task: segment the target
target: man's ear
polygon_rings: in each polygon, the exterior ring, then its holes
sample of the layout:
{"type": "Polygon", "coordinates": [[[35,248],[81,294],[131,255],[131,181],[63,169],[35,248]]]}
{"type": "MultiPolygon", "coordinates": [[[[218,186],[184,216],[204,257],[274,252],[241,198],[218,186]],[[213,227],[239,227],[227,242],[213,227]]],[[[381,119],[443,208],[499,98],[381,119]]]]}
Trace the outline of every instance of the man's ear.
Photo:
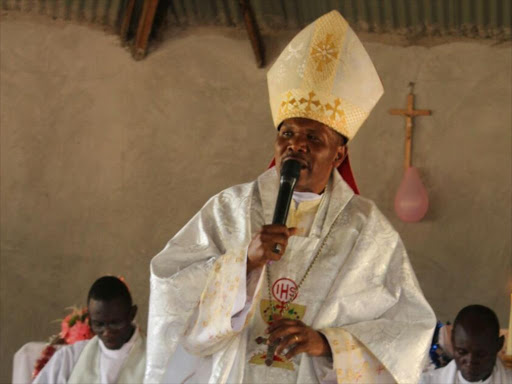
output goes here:
{"type": "Polygon", "coordinates": [[[503,335],[499,337],[498,342],[498,347],[496,352],[499,353],[503,347],[505,339],[504,335],[503,335]]]}
{"type": "Polygon", "coordinates": [[[340,145],[339,147],[338,145],[336,152],[336,156],[333,164],[334,168],[338,168],[342,163],[345,159],[347,155],[348,151],[348,149],[346,145],[340,145]]]}
{"type": "Polygon", "coordinates": [[[133,305],[131,308],[130,313],[130,320],[133,321],[136,315],[137,311],[137,305],[133,305]]]}

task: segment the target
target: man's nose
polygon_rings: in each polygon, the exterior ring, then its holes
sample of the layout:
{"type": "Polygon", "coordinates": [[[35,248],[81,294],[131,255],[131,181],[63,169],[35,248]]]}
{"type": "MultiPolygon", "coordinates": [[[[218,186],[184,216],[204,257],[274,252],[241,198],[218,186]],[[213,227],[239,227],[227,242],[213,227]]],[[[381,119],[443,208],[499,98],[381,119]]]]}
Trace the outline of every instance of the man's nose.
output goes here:
{"type": "Polygon", "coordinates": [[[476,366],[480,364],[480,358],[479,358],[474,354],[468,354],[467,359],[467,364],[471,366],[476,366]]]}
{"type": "Polygon", "coordinates": [[[289,139],[288,144],[288,148],[289,150],[298,151],[306,151],[307,149],[307,141],[305,137],[301,135],[294,135],[293,137],[289,139]]]}
{"type": "Polygon", "coordinates": [[[110,336],[114,333],[112,329],[107,325],[106,325],[103,331],[103,335],[106,336],[110,336]]]}

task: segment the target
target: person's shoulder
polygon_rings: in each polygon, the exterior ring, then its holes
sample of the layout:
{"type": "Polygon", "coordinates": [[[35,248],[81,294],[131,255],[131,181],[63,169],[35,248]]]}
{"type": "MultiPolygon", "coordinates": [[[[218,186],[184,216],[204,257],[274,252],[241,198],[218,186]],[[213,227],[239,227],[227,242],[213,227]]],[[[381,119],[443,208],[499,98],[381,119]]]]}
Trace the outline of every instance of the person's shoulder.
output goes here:
{"type": "Polygon", "coordinates": [[[255,181],[251,181],[245,183],[237,184],[230,187],[224,189],[211,197],[205,205],[216,204],[220,203],[223,205],[230,205],[230,203],[237,204],[241,201],[251,197],[253,193],[256,183],[255,181]]]}
{"type": "Polygon", "coordinates": [[[445,367],[444,368],[440,368],[424,372],[421,374],[419,384],[431,384],[438,383],[438,379],[442,374],[445,367]]]}
{"type": "Polygon", "coordinates": [[[91,340],[82,340],[76,342],[72,344],[63,346],[56,351],[55,355],[63,357],[65,356],[70,357],[74,359],[78,357],[85,347],[90,341],[91,340]]]}
{"type": "Polygon", "coordinates": [[[504,376],[508,381],[506,381],[512,383],[512,368],[507,367],[502,361],[499,357],[497,357],[495,370],[499,372],[499,374],[504,376]]]}
{"type": "Polygon", "coordinates": [[[423,372],[420,378],[419,384],[436,384],[441,383],[452,384],[447,382],[445,382],[456,374],[456,365],[454,359],[447,365],[443,367],[423,372]]]}
{"type": "Polygon", "coordinates": [[[350,205],[351,204],[357,209],[363,213],[367,215],[369,215],[375,210],[379,211],[374,201],[370,199],[357,194],[354,194],[350,201],[350,205]]]}
{"type": "Polygon", "coordinates": [[[344,206],[344,210],[349,210],[351,215],[361,216],[365,221],[375,216],[379,217],[383,216],[374,201],[359,194],[355,194],[351,188],[342,177],[338,173],[334,173],[332,184],[332,195],[331,199],[336,203],[334,204],[344,206]]]}
{"type": "Polygon", "coordinates": [[[239,184],[234,185],[223,190],[216,195],[217,196],[227,195],[242,196],[247,195],[251,193],[255,185],[255,181],[249,181],[251,182],[247,182],[239,184]]]}
{"type": "Polygon", "coordinates": [[[378,220],[387,225],[391,226],[390,222],[380,210],[374,201],[368,198],[358,195],[354,194],[350,200],[347,206],[349,208],[356,214],[360,215],[367,221],[378,220]]]}
{"type": "Polygon", "coordinates": [[[63,367],[69,366],[73,366],[77,362],[80,355],[87,344],[91,340],[82,340],[69,345],[65,345],[61,346],[57,349],[41,372],[40,374],[42,377],[46,374],[51,370],[59,370],[63,367]]]}

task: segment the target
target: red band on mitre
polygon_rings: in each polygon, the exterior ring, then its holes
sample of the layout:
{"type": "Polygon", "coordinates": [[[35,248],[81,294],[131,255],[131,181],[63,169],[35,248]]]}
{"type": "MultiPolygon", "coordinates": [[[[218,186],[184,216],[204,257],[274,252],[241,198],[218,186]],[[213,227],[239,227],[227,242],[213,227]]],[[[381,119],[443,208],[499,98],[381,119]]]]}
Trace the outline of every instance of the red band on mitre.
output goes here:
{"type": "MultiPolygon", "coordinates": [[[[359,190],[355,181],[351,168],[348,153],[344,160],[337,169],[339,173],[344,180],[351,188],[355,194],[359,195],[359,190]]],[[[272,160],[268,168],[275,166],[275,159],[272,159],[272,160]]]]}

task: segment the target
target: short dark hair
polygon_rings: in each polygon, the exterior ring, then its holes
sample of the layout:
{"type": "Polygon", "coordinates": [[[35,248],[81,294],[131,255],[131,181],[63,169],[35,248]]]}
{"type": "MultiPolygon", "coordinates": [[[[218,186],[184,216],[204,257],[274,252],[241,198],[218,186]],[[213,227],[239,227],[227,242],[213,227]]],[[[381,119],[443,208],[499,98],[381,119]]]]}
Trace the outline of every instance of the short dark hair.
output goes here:
{"type": "Polygon", "coordinates": [[[88,294],[87,300],[87,304],[89,304],[90,300],[93,299],[97,301],[111,301],[115,299],[121,299],[126,305],[128,309],[132,307],[132,298],[130,293],[125,283],[118,278],[113,276],[103,276],[95,281],[91,287],[88,294]]]}
{"type": "Polygon", "coordinates": [[[499,337],[500,327],[498,318],[493,310],[485,306],[476,304],[467,306],[460,310],[456,317],[454,321],[453,328],[454,330],[459,323],[463,322],[469,318],[474,319],[482,323],[487,325],[488,329],[499,337]]]}

